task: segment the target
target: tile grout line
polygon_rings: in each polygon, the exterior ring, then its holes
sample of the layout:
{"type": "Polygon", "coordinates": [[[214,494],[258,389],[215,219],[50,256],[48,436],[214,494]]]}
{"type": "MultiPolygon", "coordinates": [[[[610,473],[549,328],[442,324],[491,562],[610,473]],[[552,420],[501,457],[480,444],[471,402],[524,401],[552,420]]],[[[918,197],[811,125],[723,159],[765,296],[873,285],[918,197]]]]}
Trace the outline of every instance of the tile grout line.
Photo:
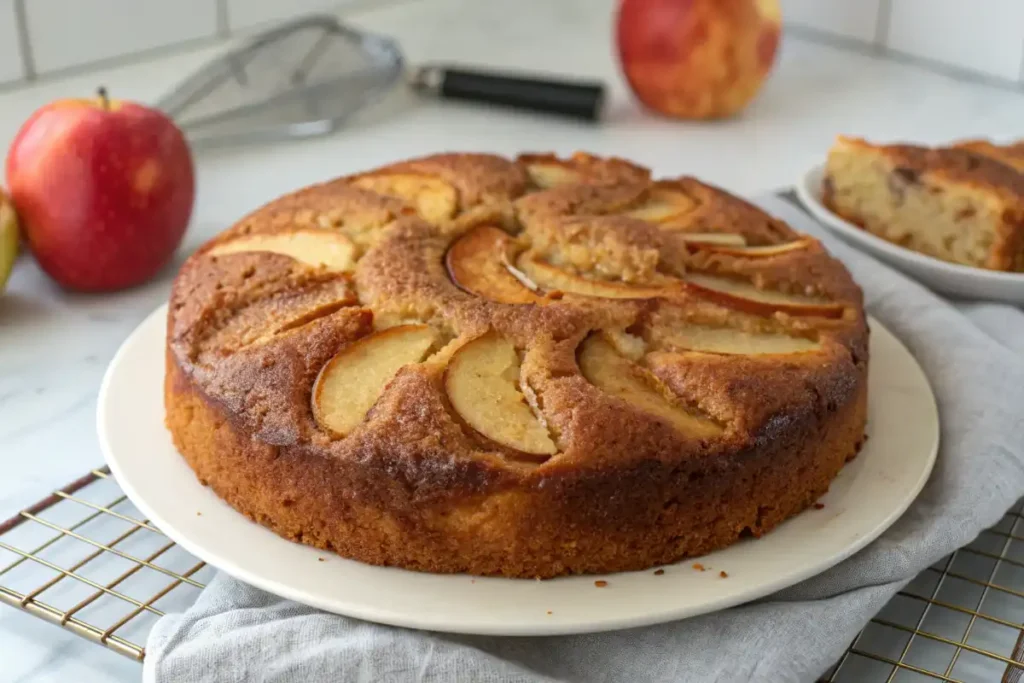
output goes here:
{"type": "Polygon", "coordinates": [[[798,39],[860,53],[877,55],[879,53],[872,50],[874,43],[839,33],[795,21],[784,22],[785,31],[798,39]]]}
{"type": "Polygon", "coordinates": [[[207,35],[160,46],[145,49],[126,54],[120,54],[93,61],[66,66],[40,73],[33,71],[31,78],[9,84],[0,84],[0,93],[5,93],[24,87],[28,81],[40,81],[63,78],[76,75],[86,74],[99,70],[110,68],[116,68],[145,61],[162,58],[222,43],[222,37],[215,35],[207,35]]]}
{"type": "Polygon", "coordinates": [[[1024,91],[1024,81],[995,76],[982,72],[903,52],[877,44],[834,34],[830,32],[796,23],[787,23],[786,28],[794,37],[810,42],[849,51],[887,61],[922,68],[928,71],[969,84],[993,87],[1016,92],[1024,91]]]}
{"type": "Polygon", "coordinates": [[[217,0],[216,9],[216,35],[221,38],[226,38],[230,36],[230,31],[229,10],[227,0],[217,0]]]}
{"type": "Polygon", "coordinates": [[[888,44],[889,35],[891,20],[892,4],[892,0],[880,0],[876,21],[874,43],[877,50],[884,51],[888,44]]]}
{"type": "Polygon", "coordinates": [[[30,81],[36,78],[36,70],[30,42],[25,4],[25,0],[14,0],[13,7],[14,16],[19,42],[19,50],[22,60],[22,68],[25,81],[30,81]]]}
{"type": "Polygon", "coordinates": [[[1024,38],[1022,38],[1021,61],[1020,71],[1019,76],[1019,80],[1022,88],[1024,85],[1024,38]]]}

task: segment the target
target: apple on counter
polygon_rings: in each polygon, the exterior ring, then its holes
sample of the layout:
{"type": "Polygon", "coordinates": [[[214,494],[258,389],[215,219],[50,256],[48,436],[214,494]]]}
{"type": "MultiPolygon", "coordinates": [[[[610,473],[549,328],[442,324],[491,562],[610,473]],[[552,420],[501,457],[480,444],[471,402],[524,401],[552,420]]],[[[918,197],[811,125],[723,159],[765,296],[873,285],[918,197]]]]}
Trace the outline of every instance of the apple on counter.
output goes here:
{"type": "Polygon", "coordinates": [[[739,112],[754,98],[773,66],[781,34],[781,13],[778,0],[622,0],[617,18],[616,37],[621,67],[632,90],[642,104],[654,111],[677,118],[702,119],[726,117],[739,112]]]}
{"type": "Polygon", "coordinates": [[[165,114],[140,104],[109,99],[101,88],[97,99],[65,99],[43,106],[28,119],[14,139],[7,156],[6,172],[10,193],[30,249],[44,271],[65,288],[83,291],[110,291],[138,285],[148,280],[167,263],[180,243],[191,216],[195,189],[193,161],[183,134],[165,114]]]}

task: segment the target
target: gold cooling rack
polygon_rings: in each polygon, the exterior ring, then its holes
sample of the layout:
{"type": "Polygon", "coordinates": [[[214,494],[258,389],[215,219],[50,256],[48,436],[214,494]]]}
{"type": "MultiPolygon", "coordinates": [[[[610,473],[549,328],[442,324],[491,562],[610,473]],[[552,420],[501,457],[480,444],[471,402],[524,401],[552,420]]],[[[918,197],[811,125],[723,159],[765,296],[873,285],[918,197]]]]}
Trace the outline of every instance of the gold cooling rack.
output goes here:
{"type": "MultiPolygon", "coordinates": [[[[0,601],[58,625],[136,661],[145,658],[144,640],[154,621],[166,612],[181,610],[192,603],[214,570],[178,547],[140,515],[106,469],[96,469],[0,524],[0,601]]],[[[982,533],[975,541],[921,573],[865,627],[842,657],[821,680],[836,683],[955,681],[966,683],[1024,683],[1024,504],[1022,500],[994,527],[982,533]]]]}

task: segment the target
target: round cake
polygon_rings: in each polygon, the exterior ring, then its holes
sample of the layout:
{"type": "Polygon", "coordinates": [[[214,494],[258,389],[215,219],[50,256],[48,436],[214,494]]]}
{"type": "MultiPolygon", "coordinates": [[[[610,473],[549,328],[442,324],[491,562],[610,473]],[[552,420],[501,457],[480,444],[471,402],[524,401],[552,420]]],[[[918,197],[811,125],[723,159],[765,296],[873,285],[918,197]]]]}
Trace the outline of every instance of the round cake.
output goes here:
{"type": "Polygon", "coordinates": [[[364,562],[424,571],[531,577],[638,570],[698,555],[765,532],[814,503],[863,442],[866,416],[868,335],[861,293],[847,271],[816,241],[736,197],[690,177],[653,181],[648,170],[624,160],[591,156],[524,155],[515,160],[481,154],[439,154],[308,187],[264,205],[190,256],[174,282],[167,327],[166,421],[177,446],[200,480],[237,510],[285,537],[364,562]]]}

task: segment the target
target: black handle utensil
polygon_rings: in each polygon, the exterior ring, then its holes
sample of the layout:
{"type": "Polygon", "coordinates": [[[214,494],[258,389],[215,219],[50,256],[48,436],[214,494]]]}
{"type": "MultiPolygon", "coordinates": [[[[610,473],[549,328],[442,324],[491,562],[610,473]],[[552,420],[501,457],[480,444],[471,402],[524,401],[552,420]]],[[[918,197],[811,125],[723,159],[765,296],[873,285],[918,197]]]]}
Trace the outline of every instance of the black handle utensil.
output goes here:
{"type": "Polygon", "coordinates": [[[605,96],[604,84],[596,81],[582,81],[532,76],[443,65],[424,65],[412,70],[410,81],[414,88],[443,98],[497,105],[563,116],[588,121],[599,121],[605,96]]]}

